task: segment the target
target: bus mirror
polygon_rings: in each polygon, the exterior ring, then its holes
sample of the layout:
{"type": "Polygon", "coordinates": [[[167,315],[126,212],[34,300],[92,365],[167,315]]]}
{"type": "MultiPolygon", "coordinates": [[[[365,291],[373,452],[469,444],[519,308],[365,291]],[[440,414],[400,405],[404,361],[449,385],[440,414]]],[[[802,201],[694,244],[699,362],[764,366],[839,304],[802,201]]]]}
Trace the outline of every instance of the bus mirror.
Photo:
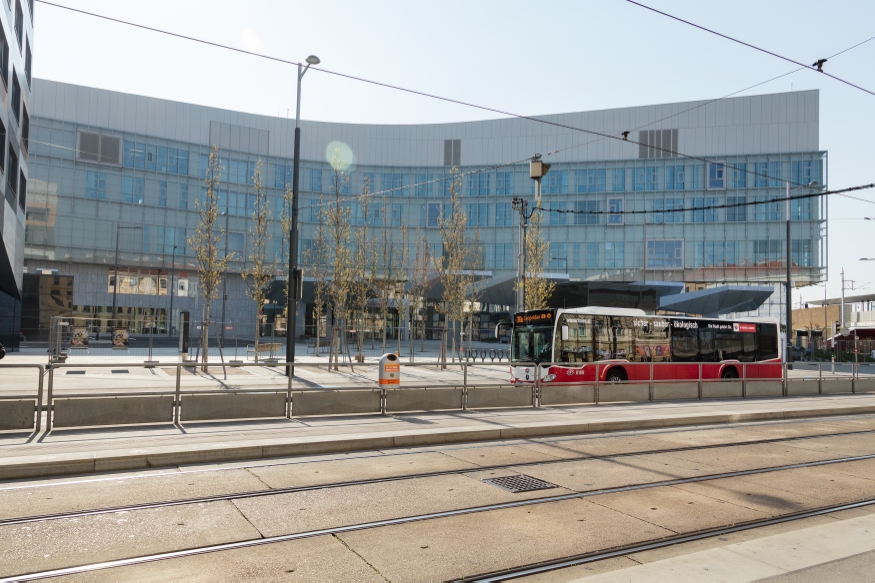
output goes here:
{"type": "Polygon", "coordinates": [[[569,339],[569,329],[567,325],[563,325],[561,328],[561,340],[564,341],[568,341],[569,339]]]}

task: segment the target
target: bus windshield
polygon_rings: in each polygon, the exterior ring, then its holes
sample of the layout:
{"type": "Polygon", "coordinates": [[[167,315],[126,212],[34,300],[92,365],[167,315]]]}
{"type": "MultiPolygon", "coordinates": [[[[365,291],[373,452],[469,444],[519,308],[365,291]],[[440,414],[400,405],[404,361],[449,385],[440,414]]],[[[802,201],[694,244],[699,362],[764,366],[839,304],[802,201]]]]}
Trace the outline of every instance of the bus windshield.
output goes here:
{"type": "Polygon", "coordinates": [[[551,362],[553,345],[553,326],[518,326],[513,329],[511,361],[536,362],[551,362]]]}

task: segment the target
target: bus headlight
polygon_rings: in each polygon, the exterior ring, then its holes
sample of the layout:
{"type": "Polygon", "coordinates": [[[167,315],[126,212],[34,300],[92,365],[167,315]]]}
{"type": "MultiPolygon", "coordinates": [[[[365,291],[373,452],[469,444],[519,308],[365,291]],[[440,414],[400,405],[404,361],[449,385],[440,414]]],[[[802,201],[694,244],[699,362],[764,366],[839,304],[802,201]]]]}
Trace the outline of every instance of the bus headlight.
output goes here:
{"type": "Polygon", "coordinates": [[[554,374],[547,374],[542,380],[546,382],[548,382],[552,381],[556,379],[556,375],[554,374]]]}

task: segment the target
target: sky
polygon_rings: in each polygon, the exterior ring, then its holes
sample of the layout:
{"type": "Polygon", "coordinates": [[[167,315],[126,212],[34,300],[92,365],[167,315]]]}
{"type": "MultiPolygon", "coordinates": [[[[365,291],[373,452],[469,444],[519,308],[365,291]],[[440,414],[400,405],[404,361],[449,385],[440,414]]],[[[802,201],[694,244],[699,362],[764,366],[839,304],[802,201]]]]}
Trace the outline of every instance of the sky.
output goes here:
{"type": "MultiPolygon", "coordinates": [[[[324,68],[520,114],[533,115],[717,98],[796,69],[795,65],[620,0],[541,1],[537,3],[508,0],[417,2],[391,0],[311,2],[284,0],[52,0],[56,3],[293,61],[318,54],[324,68]]],[[[37,1],[35,11],[34,77],[260,114],[295,117],[295,67],[74,13],[37,1]]],[[[807,64],[875,36],[875,3],[870,0],[837,0],[826,4],[807,0],[707,2],[692,0],[643,0],[645,4],[807,64]]],[[[820,148],[829,151],[828,176],[831,190],[875,182],[872,137],[875,133],[874,96],[807,69],[748,91],[744,95],[808,89],[820,89],[820,148]]],[[[301,118],[337,122],[407,124],[493,119],[496,114],[313,71],[305,76],[301,118]]],[[[874,188],[855,194],[867,202],[832,196],[829,205],[828,297],[841,295],[841,269],[856,286],[845,295],[875,293],[875,262],[858,261],[875,254],[875,214],[874,188]]],[[[875,40],[828,60],[825,70],[875,92],[875,40]]],[[[824,287],[807,287],[795,292],[793,304],[823,298],[824,287]]]]}

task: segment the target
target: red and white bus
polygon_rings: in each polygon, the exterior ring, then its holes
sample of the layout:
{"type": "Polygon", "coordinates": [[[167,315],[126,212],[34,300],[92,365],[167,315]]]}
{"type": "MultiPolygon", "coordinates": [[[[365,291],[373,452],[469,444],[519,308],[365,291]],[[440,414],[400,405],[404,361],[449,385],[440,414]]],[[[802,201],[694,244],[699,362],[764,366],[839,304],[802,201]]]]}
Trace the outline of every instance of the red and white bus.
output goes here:
{"type": "Polygon", "coordinates": [[[577,384],[595,381],[597,368],[599,381],[649,381],[653,362],[653,380],[693,380],[699,378],[700,370],[703,379],[732,379],[744,376],[751,379],[780,379],[782,375],[782,357],[778,321],[761,318],[740,321],[669,316],[652,316],[639,309],[589,307],[569,309],[549,309],[520,312],[514,315],[511,343],[511,383],[535,382],[535,372],[532,366],[518,363],[535,363],[541,367],[540,380],[552,384],[577,384]]]}

